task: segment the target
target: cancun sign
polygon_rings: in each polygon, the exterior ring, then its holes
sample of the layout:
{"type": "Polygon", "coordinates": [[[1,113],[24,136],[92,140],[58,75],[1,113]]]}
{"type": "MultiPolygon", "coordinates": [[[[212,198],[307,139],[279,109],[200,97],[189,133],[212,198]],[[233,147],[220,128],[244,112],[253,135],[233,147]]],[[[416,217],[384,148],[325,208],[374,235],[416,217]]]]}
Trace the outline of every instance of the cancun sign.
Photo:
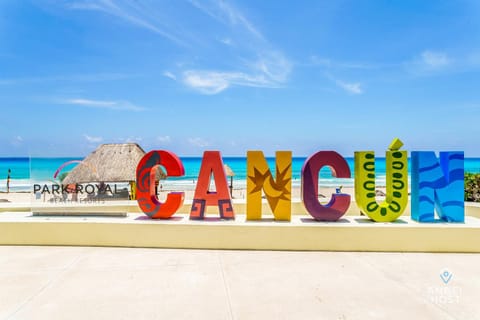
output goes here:
{"type": "MultiPolygon", "coordinates": [[[[464,222],[464,152],[440,152],[440,157],[429,151],[412,151],[411,156],[411,218],[419,222],[430,222],[435,220],[435,210],[439,219],[449,222],[464,222]]],[[[355,152],[354,160],[355,180],[355,199],[360,210],[375,222],[393,222],[406,210],[408,203],[408,162],[407,151],[400,150],[403,144],[399,139],[394,139],[386,152],[386,198],[382,203],[377,202],[375,190],[375,156],[373,151],[363,151],[355,152]]],[[[276,170],[274,178],[261,151],[247,151],[247,173],[246,216],[247,220],[262,220],[262,190],[276,220],[291,221],[291,197],[292,151],[276,151],[276,170]]],[[[328,204],[321,204],[318,199],[318,190],[319,172],[324,167],[329,167],[334,177],[341,178],[351,178],[351,173],[347,161],[335,151],[320,151],[307,158],[301,170],[301,198],[308,213],[317,221],[336,221],[347,212],[351,201],[350,194],[333,194],[328,204]]],[[[155,195],[155,169],[161,165],[166,169],[167,176],[174,177],[184,176],[185,172],[182,162],[175,154],[169,151],[160,150],[147,153],[138,164],[136,173],[137,195],[138,204],[142,211],[151,218],[167,219],[173,216],[183,204],[184,192],[170,192],[163,203],[155,195]]],[[[234,219],[235,215],[220,152],[216,151],[205,151],[202,161],[190,214],[190,219],[204,219],[207,206],[217,206],[221,219],[234,219]],[[212,176],[215,184],[215,193],[209,190],[212,176]]]]}

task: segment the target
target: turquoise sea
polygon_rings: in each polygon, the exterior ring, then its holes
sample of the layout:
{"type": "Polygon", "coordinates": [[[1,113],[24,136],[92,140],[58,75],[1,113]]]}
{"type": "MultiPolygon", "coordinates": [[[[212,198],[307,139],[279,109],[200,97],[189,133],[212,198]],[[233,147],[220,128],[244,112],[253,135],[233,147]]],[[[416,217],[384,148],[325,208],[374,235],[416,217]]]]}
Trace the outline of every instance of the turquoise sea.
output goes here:
{"type": "MultiPolygon", "coordinates": [[[[58,168],[68,161],[75,160],[81,160],[82,158],[71,157],[67,158],[23,158],[0,158],[0,192],[6,191],[6,182],[8,169],[11,169],[11,174],[10,191],[31,191],[33,183],[38,183],[51,182],[55,180],[53,177],[58,168]]],[[[186,173],[184,177],[176,178],[170,178],[164,182],[165,189],[183,190],[194,189],[201,163],[202,157],[181,157],[186,173]]],[[[246,157],[224,157],[223,160],[235,173],[234,182],[234,187],[245,187],[246,183],[246,157]]],[[[320,171],[321,186],[334,187],[341,185],[346,186],[353,186],[353,179],[339,179],[332,177],[329,169],[325,167],[320,171]]],[[[292,182],[294,186],[300,186],[300,179],[301,169],[306,159],[305,157],[294,157],[292,161],[292,182]]],[[[385,158],[376,158],[376,177],[378,186],[385,185],[385,158]]],[[[480,173],[480,158],[466,158],[464,166],[466,172],[480,173]]],[[[273,173],[275,169],[275,157],[268,157],[267,161],[273,173]]],[[[354,158],[346,158],[351,170],[353,177],[354,171],[354,158]]],[[[74,163],[64,167],[61,172],[67,172],[73,169],[76,164],[74,163]]]]}

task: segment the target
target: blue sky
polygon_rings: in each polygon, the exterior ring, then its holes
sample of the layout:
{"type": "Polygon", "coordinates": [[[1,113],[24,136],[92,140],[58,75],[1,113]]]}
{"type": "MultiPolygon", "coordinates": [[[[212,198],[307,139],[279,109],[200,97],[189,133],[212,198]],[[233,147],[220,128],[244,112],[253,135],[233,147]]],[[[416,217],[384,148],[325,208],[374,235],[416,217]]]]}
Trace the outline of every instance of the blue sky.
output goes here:
{"type": "Polygon", "coordinates": [[[476,1],[177,1],[110,1],[106,0],[76,1],[28,1],[2,0],[0,4],[0,156],[40,155],[45,156],[82,156],[93,150],[100,143],[134,141],[146,149],[168,149],[180,155],[200,156],[204,150],[221,150],[224,155],[245,155],[247,150],[259,149],[272,156],[276,150],[292,150],[295,156],[305,156],[319,150],[335,150],[348,157],[356,150],[372,150],[383,153],[393,137],[401,137],[407,150],[464,150],[468,157],[480,156],[480,3],[476,1]]]}

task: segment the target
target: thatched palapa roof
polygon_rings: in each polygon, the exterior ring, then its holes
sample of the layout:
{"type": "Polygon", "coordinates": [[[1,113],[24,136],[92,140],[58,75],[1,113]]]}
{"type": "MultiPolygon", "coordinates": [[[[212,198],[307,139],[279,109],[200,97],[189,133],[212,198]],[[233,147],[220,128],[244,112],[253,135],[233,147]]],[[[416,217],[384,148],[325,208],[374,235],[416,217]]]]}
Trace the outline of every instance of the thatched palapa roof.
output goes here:
{"type": "MultiPolygon", "coordinates": [[[[139,162],[146,152],[136,143],[125,143],[123,144],[102,144],[94,151],[89,155],[70,172],[62,182],[64,184],[98,182],[128,182],[136,180],[136,169],[139,162]]],[[[157,170],[157,180],[166,177],[165,173],[161,170],[157,170]]]]}

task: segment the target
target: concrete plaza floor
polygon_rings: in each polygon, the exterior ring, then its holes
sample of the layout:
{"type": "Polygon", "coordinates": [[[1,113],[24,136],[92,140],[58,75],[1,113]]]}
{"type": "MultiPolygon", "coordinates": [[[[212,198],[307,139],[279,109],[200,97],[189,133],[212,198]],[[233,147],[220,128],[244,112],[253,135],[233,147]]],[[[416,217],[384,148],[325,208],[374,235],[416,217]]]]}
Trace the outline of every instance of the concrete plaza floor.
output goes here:
{"type": "Polygon", "coordinates": [[[0,319],[247,319],[480,319],[480,254],[320,252],[240,251],[78,247],[40,247],[0,246],[0,319]]]}

